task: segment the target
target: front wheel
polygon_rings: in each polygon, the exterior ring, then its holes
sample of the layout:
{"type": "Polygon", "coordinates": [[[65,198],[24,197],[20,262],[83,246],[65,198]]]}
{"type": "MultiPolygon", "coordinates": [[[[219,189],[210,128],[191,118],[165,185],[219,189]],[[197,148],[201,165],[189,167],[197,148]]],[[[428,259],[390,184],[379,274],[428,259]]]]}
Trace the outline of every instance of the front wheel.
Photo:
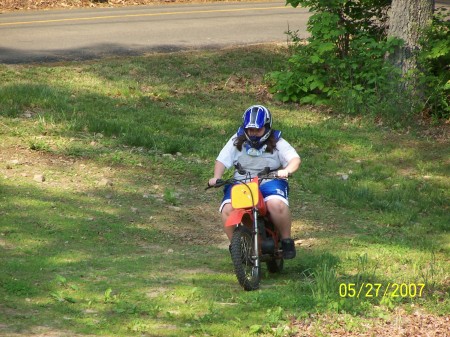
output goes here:
{"type": "Polygon", "coordinates": [[[258,255],[254,253],[254,237],[249,229],[243,226],[238,226],[235,230],[232,237],[230,250],[236,276],[241,286],[247,291],[255,290],[259,288],[260,280],[260,266],[255,266],[255,257],[258,255]]]}

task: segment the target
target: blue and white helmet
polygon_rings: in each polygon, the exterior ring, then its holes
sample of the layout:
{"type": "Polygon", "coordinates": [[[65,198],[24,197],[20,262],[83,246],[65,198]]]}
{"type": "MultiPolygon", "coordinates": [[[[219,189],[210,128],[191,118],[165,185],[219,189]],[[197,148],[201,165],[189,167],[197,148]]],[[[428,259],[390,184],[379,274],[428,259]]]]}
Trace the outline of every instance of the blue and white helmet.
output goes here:
{"type": "Polygon", "coordinates": [[[261,105],[253,105],[246,110],[243,115],[243,123],[241,127],[242,128],[246,137],[251,146],[255,148],[260,148],[263,144],[269,137],[272,131],[272,116],[269,110],[265,107],[261,105]],[[259,137],[254,137],[256,136],[249,137],[245,129],[251,128],[255,128],[259,129],[265,126],[265,131],[263,136],[259,137]]]}

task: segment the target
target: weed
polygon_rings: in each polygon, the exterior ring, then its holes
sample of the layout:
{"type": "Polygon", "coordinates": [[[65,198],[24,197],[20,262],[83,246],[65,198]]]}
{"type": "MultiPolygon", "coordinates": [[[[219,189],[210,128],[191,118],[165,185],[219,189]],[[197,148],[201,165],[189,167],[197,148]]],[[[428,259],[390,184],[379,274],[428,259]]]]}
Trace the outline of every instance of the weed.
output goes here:
{"type": "Polygon", "coordinates": [[[165,188],[164,191],[164,201],[169,204],[175,206],[179,204],[178,195],[178,194],[174,189],[170,188],[165,188]]]}
{"type": "Polygon", "coordinates": [[[326,263],[325,263],[312,273],[315,281],[313,289],[313,293],[315,298],[320,302],[325,301],[332,297],[335,297],[338,286],[337,276],[335,268],[331,267],[326,263]]]}
{"type": "Polygon", "coordinates": [[[360,284],[362,282],[369,282],[375,280],[375,275],[377,267],[376,265],[371,272],[369,269],[369,265],[368,267],[369,262],[368,255],[367,253],[364,253],[358,256],[358,258],[357,271],[358,269],[357,274],[355,278],[356,279],[356,283],[360,284]]]}
{"type": "Polygon", "coordinates": [[[47,152],[50,151],[50,146],[43,140],[37,138],[31,141],[30,140],[29,147],[30,149],[36,151],[43,151],[47,152]]]}

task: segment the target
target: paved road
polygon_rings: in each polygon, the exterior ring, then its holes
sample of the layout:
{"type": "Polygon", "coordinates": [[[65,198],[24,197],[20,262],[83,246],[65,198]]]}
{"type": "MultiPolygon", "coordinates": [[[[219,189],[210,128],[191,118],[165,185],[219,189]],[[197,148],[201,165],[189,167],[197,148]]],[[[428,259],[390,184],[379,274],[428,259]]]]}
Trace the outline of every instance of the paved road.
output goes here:
{"type": "Polygon", "coordinates": [[[299,36],[306,36],[306,23],[309,16],[307,9],[285,6],[283,0],[269,2],[254,2],[194,4],[159,6],[70,10],[59,10],[0,14],[0,63],[46,62],[50,61],[91,59],[111,55],[140,55],[146,52],[157,51],[174,51],[188,49],[215,48],[219,47],[277,41],[282,42],[288,40],[285,32],[289,29],[293,31],[299,30],[299,36]]]}

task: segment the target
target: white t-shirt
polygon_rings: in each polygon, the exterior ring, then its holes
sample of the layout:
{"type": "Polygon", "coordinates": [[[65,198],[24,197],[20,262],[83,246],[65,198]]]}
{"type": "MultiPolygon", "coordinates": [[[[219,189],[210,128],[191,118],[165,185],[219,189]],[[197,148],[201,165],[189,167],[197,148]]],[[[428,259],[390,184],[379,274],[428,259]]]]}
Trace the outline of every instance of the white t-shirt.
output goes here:
{"type": "MultiPolygon", "coordinates": [[[[276,147],[272,153],[265,152],[261,157],[255,157],[255,161],[260,161],[263,163],[255,169],[262,169],[266,166],[270,166],[272,169],[285,168],[292,159],[299,157],[298,153],[296,151],[287,141],[282,138],[280,138],[276,144],[276,147]],[[264,165],[264,160],[271,164],[264,165]]],[[[216,160],[222,163],[227,169],[233,167],[237,163],[238,163],[241,156],[248,156],[245,151],[245,145],[240,152],[233,143],[238,134],[236,134],[230,138],[219,154],[216,160]]],[[[243,169],[253,169],[244,166],[243,169]]]]}

